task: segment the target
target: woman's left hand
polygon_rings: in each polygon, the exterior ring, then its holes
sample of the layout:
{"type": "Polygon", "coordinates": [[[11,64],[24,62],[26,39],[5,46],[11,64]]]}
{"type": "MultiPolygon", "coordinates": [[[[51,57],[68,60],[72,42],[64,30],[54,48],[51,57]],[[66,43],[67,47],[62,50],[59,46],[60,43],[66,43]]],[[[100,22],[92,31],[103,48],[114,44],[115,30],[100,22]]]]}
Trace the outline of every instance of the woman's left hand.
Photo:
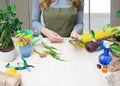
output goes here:
{"type": "Polygon", "coordinates": [[[81,37],[79,33],[75,30],[74,29],[71,33],[70,37],[74,37],[74,39],[81,40],[81,37]]]}

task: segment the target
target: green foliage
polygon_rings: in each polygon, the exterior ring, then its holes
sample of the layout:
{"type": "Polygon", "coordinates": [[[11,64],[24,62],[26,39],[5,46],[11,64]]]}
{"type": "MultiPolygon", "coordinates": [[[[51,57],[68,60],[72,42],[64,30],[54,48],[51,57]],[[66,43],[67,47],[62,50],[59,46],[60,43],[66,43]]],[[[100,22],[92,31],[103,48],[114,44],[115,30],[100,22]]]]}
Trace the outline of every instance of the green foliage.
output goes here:
{"type": "Polygon", "coordinates": [[[120,28],[116,28],[111,31],[115,33],[115,35],[119,35],[120,37],[120,28]]]}
{"type": "Polygon", "coordinates": [[[106,24],[105,26],[104,24],[103,30],[104,32],[108,31],[111,27],[111,24],[106,24]]]}
{"type": "Polygon", "coordinates": [[[114,42],[110,47],[112,53],[119,57],[120,57],[120,45],[118,43],[114,42]]]}
{"type": "Polygon", "coordinates": [[[21,30],[22,26],[21,28],[22,23],[23,22],[19,21],[19,19],[15,17],[16,15],[16,6],[14,5],[10,5],[6,6],[4,10],[0,10],[0,43],[2,44],[2,48],[8,48],[10,46],[14,46],[13,41],[11,37],[11,36],[15,35],[17,31],[21,30]]]}
{"type": "Polygon", "coordinates": [[[89,33],[91,40],[95,42],[96,41],[95,37],[95,33],[94,30],[90,29],[89,33]]]}
{"type": "Polygon", "coordinates": [[[120,19],[120,11],[119,9],[116,13],[117,17],[119,17],[120,19]]]}
{"type": "MultiPolygon", "coordinates": [[[[95,35],[95,31],[91,29],[90,28],[89,34],[92,41],[95,42],[96,40],[95,35]]],[[[103,29],[104,33],[104,37],[105,36],[105,32],[106,32],[111,28],[111,24],[107,24],[105,25],[104,25],[103,29]]]]}
{"type": "Polygon", "coordinates": [[[118,41],[120,41],[120,28],[116,28],[111,31],[114,33],[115,33],[114,38],[118,41]]]}

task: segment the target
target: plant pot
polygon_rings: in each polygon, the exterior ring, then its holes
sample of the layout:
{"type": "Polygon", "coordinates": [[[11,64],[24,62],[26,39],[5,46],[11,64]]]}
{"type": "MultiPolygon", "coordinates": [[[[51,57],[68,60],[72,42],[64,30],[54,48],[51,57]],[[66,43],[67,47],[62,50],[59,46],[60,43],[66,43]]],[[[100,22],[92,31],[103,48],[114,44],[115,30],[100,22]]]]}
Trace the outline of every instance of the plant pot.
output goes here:
{"type": "Polygon", "coordinates": [[[19,48],[22,56],[26,58],[28,58],[31,54],[31,46],[32,45],[28,44],[21,47],[21,45],[19,48]]]}
{"type": "Polygon", "coordinates": [[[13,61],[16,57],[16,50],[14,49],[8,52],[4,52],[0,51],[0,59],[7,62],[13,61]]]}

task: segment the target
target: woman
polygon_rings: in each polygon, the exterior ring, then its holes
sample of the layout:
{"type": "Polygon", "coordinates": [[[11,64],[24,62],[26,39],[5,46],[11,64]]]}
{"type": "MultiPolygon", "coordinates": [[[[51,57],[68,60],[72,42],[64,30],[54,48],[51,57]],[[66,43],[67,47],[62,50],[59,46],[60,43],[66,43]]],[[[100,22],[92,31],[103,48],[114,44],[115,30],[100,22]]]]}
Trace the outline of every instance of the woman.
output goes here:
{"type": "Polygon", "coordinates": [[[38,32],[43,34],[45,36],[52,42],[61,42],[63,41],[63,37],[67,37],[71,36],[77,39],[81,39],[81,35],[80,37],[79,33],[82,34],[83,28],[83,5],[81,0],[33,0],[33,4],[32,19],[32,25],[34,29],[38,32]]]}

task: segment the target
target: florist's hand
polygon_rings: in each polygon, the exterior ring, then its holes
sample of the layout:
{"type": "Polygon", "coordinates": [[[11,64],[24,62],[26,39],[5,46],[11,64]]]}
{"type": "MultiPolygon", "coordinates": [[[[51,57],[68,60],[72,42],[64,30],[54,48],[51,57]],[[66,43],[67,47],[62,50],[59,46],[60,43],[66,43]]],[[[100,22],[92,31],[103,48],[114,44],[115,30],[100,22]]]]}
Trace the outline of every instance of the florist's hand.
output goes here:
{"type": "Polygon", "coordinates": [[[74,29],[71,33],[70,37],[72,37],[77,40],[81,40],[81,38],[80,34],[77,34],[79,33],[75,30],[74,29]]]}
{"type": "Polygon", "coordinates": [[[45,35],[49,40],[51,42],[62,42],[63,41],[63,37],[62,37],[55,32],[46,28],[42,28],[41,31],[41,33],[45,35]]]}

